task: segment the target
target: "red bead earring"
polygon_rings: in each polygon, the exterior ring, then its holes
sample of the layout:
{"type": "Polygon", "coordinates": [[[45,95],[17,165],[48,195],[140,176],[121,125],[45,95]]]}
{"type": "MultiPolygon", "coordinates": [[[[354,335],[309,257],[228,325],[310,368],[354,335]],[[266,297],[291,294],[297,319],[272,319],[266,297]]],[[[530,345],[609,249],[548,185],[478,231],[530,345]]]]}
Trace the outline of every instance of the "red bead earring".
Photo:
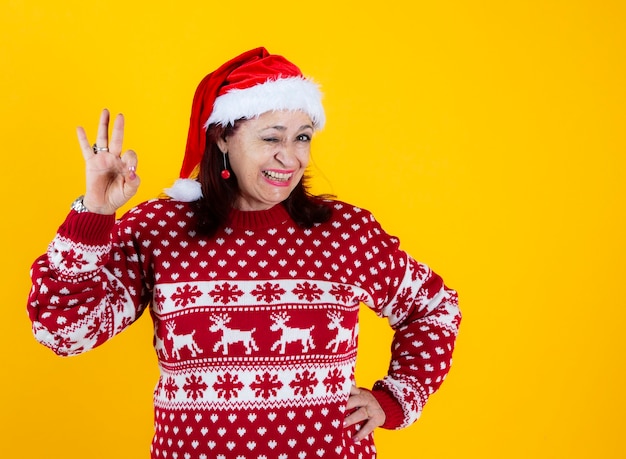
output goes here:
{"type": "Polygon", "coordinates": [[[223,153],[224,168],[221,172],[221,177],[226,180],[227,179],[229,179],[231,175],[229,170],[228,170],[226,157],[226,153],[223,153]]]}

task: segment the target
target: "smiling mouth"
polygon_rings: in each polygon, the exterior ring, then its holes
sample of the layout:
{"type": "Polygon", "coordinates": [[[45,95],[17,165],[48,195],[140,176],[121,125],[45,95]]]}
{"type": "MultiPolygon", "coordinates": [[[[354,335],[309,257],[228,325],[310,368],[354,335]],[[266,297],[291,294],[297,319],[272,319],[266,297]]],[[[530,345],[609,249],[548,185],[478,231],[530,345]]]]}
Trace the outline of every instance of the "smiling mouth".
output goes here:
{"type": "Polygon", "coordinates": [[[293,174],[291,173],[283,173],[274,171],[264,170],[266,171],[262,171],[263,175],[268,179],[273,181],[282,182],[287,182],[291,178],[293,174]]]}

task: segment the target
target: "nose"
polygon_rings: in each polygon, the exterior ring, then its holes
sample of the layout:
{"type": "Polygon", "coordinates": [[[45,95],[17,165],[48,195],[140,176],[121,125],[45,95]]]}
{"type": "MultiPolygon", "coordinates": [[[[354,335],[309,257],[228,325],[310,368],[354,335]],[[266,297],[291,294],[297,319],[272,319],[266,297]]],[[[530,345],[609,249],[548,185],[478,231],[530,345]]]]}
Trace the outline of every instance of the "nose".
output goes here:
{"type": "Polygon", "coordinates": [[[297,166],[298,162],[296,147],[292,144],[288,142],[280,142],[276,151],[275,156],[276,160],[280,162],[283,167],[287,168],[293,168],[297,166]]]}

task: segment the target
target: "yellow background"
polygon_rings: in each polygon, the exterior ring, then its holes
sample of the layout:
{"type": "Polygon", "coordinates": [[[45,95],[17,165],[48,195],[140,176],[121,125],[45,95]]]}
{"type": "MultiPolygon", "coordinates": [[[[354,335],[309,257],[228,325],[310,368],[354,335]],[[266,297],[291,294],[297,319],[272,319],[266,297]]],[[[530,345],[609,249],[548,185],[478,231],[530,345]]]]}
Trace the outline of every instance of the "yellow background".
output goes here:
{"type": "MultiPolygon", "coordinates": [[[[416,424],[402,431],[376,433],[381,458],[626,458],[623,439],[626,404],[623,328],[626,317],[625,283],[626,9],[623,2],[588,0],[397,2],[191,1],[0,1],[0,137],[3,210],[0,342],[0,456],[20,458],[147,458],[152,426],[151,394],[157,375],[148,316],[104,347],[75,358],[61,359],[33,341],[25,311],[31,261],[46,249],[74,197],[83,191],[82,160],[75,138],[75,126],[83,124],[92,138],[102,107],[127,115],[127,146],[138,151],[143,184],[134,203],[156,195],[176,178],[183,152],[193,90],[204,75],[242,50],[262,45],[291,59],[323,86],[329,124],[314,142],[314,188],[371,210],[389,232],[400,236],[405,249],[437,270],[460,294],[464,318],[450,375],[416,424]]],[[[366,386],[386,370],[389,334],[385,323],[364,312],[358,381],[366,386]]]]}

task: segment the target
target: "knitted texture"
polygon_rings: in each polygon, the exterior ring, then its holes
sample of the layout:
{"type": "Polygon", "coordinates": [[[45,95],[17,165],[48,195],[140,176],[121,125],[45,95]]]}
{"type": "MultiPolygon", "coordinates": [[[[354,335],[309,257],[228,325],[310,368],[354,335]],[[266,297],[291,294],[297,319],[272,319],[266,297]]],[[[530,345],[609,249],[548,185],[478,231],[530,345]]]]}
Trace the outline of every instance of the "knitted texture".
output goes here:
{"type": "Polygon", "coordinates": [[[154,200],[141,204],[116,222],[113,217],[71,212],[48,249],[33,265],[28,309],[36,339],[60,355],[79,354],[100,345],[133,323],[149,305],[154,324],[154,345],[161,373],[154,395],[155,432],[151,450],[151,458],[235,458],[240,459],[326,457],[372,459],[376,454],[372,436],[356,444],[350,438],[358,428],[343,428],[346,402],[354,379],[360,304],[364,304],[386,319],[395,331],[389,372],[372,389],[387,415],[386,428],[402,428],[417,420],[428,397],[440,386],[448,371],[460,319],[456,292],[446,287],[440,277],[401,250],[397,239],[385,233],[369,212],[334,200],[332,220],[309,229],[299,228],[280,205],[263,212],[232,212],[230,223],[211,238],[196,235],[191,204],[170,200],[154,200]]]}

